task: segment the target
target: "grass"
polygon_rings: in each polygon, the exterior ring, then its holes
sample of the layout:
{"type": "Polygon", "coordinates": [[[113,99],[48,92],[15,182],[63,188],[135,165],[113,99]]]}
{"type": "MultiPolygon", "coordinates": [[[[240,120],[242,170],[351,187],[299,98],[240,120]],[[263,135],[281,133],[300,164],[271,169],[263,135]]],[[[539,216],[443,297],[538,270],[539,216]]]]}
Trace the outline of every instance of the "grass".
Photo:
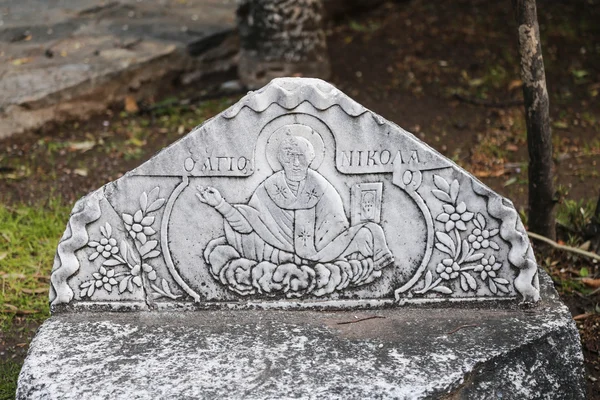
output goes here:
{"type": "Polygon", "coordinates": [[[65,206],[58,198],[52,198],[46,204],[33,206],[27,205],[6,206],[0,203],[0,331],[7,329],[16,315],[27,315],[31,320],[42,321],[49,316],[48,295],[49,277],[57,244],[64,230],[68,219],[71,206],[65,206]]]}
{"type": "Polygon", "coordinates": [[[585,226],[590,223],[595,211],[596,203],[593,199],[587,200],[575,200],[565,199],[563,203],[558,206],[556,219],[558,223],[566,227],[575,232],[582,232],[585,226]]]}
{"type": "Polygon", "coordinates": [[[17,387],[17,380],[18,376],[21,366],[21,364],[11,360],[6,361],[0,361],[0,400],[5,400],[14,399],[17,387]]]}

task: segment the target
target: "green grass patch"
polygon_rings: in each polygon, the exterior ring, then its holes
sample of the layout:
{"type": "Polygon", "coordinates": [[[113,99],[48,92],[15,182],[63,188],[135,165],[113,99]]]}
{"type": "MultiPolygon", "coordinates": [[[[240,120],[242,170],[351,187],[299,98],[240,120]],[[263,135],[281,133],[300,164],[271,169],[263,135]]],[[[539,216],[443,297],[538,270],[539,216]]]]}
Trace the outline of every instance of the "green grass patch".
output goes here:
{"type": "Polygon", "coordinates": [[[14,399],[17,387],[17,382],[18,376],[21,366],[21,364],[11,360],[5,361],[0,361],[0,400],[10,400],[14,399]]]}
{"type": "Polygon", "coordinates": [[[565,199],[559,206],[557,209],[557,214],[556,218],[558,223],[566,227],[574,232],[582,232],[585,226],[589,224],[594,214],[596,203],[594,200],[575,200],[565,199]]]}
{"type": "Polygon", "coordinates": [[[49,316],[48,298],[49,278],[57,244],[65,228],[71,208],[62,204],[60,199],[55,198],[40,206],[19,205],[9,206],[0,204],[0,330],[5,330],[10,324],[16,315],[24,316],[40,322],[49,316]]]}

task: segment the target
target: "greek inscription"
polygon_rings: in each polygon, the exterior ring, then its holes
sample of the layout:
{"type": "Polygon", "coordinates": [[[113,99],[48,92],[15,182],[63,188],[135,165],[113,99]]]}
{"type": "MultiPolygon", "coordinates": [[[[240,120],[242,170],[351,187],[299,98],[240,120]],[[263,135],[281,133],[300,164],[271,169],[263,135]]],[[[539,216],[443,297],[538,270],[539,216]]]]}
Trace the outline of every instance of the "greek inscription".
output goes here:
{"type": "Polygon", "coordinates": [[[213,157],[208,157],[203,164],[202,169],[202,173],[213,172],[235,172],[240,171],[245,173],[248,170],[246,169],[249,160],[243,156],[238,157],[224,156],[215,156],[213,157]]]}
{"type": "Polygon", "coordinates": [[[369,150],[365,151],[361,150],[356,150],[340,151],[340,161],[342,167],[365,166],[379,166],[392,165],[397,162],[402,163],[418,163],[420,162],[417,150],[412,150],[404,153],[404,157],[400,150],[398,150],[394,153],[389,150],[386,149],[382,150],[369,150]]]}

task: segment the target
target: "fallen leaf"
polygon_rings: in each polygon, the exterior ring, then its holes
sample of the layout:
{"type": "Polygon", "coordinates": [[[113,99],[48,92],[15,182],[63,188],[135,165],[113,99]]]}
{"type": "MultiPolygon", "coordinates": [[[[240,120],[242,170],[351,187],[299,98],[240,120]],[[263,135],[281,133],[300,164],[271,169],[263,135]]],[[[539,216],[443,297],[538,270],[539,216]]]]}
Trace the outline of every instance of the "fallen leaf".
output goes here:
{"type": "Polygon", "coordinates": [[[588,313],[583,313],[585,314],[580,314],[572,318],[575,320],[583,320],[594,314],[588,313]]]}
{"type": "Polygon", "coordinates": [[[553,127],[559,129],[566,129],[569,127],[567,122],[561,121],[556,121],[553,123],[553,127]]]}
{"type": "Polygon", "coordinates": [[[513,91],[511,90],[517,89],[523,86],[523,82],[520,80],[513,80],[509,83],[508,87],[508,91],[513,91]]]}
{"type": "Polygon", "coordinates": [[[582,250],[587,251],[590,249],[591,245],[591,241],[589,240],[585,242],[580,246],[578,247],[582,250]]]}
{"type": "Polygon", "coordinates": [[[7,252],[3,252],[1,253],[0,254],[0,260],[2,260],[7,257],[8,253],[7,252]]]}
{"type": "Polygon", "coordinates": [[[519,150],[519,147],[517,145],[513,144],[507,144],[506,146],[506,150],[510,151],[515,152],[519,150]]]}
{"type": "Polygon", "coordinates": [[[25,288],[21,289],[23,293],[32,294],[48,293],[48,289],[46,288],[28,289],[25,288]]]}
{"type": "Polygon", "coordinates": [[[96,141],[84,141],[80,142],[69,142],[69,147],[67,148],[71,151],[80,151],[84,152],[90,150],[96,145],[96,141]]]}
{"type": "Polygon", "coordinates": [[[88,175],[88,170],[83,168],[78,168],[80,169],[75,169],[74,168],[73,173],[80,176],[87,177],[88,175]]]}
{"type": "Polygon", "coordinates": [[[600,286],[600,279],[587,278],[583,278],[581,281],[586,285],[595,288],[599,288],[600,286]]]}
{"type": "Polygon", "coordinates": [[[125,97],[125,105],[124,107],[126,112],[131,113],[135,113],[139,112],[139,108],[135,98],[133,96],[129,95],[125,97]]]}
{"type": "Polygon", "coordinates": [[[24,57],[26,58],[21,58],[13,60],[12,63],[13,65],[18,66],[28,63],[32,61],[32,58],[28,57],[24,57]]]}
{"type": "Polygon", "coordinates": [[[506,181],[503,185],[505,187],[506,187],[513,184],[517,182],[517,177],[512,177],[506,181]]]}
{"type": "Polygon", "coordinates": [[[476,87],[481,86],[484,82],[485,81],[481,78],[476,78],[474,79],[473,79],[468,82],[469,86],[476,87]]]}

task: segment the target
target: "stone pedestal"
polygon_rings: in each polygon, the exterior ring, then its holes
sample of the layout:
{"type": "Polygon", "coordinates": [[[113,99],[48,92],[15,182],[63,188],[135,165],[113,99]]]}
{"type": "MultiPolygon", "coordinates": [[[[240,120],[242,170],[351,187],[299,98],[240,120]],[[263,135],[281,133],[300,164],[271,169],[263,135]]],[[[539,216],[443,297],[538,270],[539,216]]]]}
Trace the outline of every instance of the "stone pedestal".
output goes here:
{"type": "Polygon", "coordinates": [[[323,7],[320,0],[243,0],[238,7],[237,16],[241,45],[238,72],[241,80],[250,89],[260,88],[275,78],[287,76],[302,76],[328,79],[331,73],[323,25],[323,7]]]}
{"type": "Polygon", "coordinates": [[[98,313],[57,314],[43,324],[34,340],[20,375],[17,399],[137,399],[182,398],[276,399],[287,398],[318,399],[413,399],[436,398],[473,399],[584,399],[583,360],[577,330],[567,309],[559,300],[549,277],[541,271],[541,303],[532,310],[483,308],[409,307],[375,310],[335,311],[232,310],[186,312],[98,313]]]}

